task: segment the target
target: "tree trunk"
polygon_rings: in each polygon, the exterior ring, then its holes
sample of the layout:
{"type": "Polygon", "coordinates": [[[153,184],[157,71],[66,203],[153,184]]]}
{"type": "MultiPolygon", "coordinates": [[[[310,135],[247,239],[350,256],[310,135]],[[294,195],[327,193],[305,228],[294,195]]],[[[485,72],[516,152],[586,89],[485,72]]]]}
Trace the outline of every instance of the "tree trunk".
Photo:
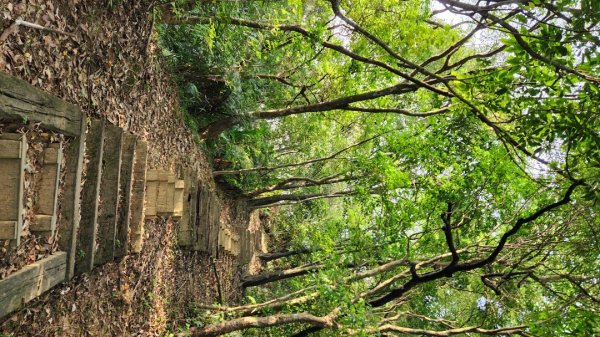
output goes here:
{"type": "Polygon", "coordinates": [[[322,268],[322,264],[310,264],[304,266],[282,270],[267,272],[261,274],[248,276],[244,277],[241,284],[243,288],[262,285],[294,277],[305,275],[312,271],[322,268]]]}
{"type": "Polygon", "coordinates": [[[295,194],[278,195],[260,198],[252,199],[249,202],[250,205],[254,207],[264,207],[268,205],[273,205],[278,202],[283,201],[294,201],[298,202],[321,198],[331,198],[349,195],[356,193],[355,191],[348,190],[344,191],[329,193],[324,193],[302,194],[301,195],[295,194]]]}
{"type": "Polygon", "coordinates": [[[289,294],[261,303],[232,307],[201,305],[198,308],[213,311],[217,311],[227,313],[234,313],[241,316],[248,316],[257,312],[263,309],[267,309],[272,312],[285,306],[292,306],[309,302],[315,299],[319,296],[319,292],[313,291],[305,295],[298,297],[294,297],[310,290],[314,290],[315,286],[312,286],[289,294]]]}
{"type": "Polygon", "coordinates": [[[236,116],[230,116],[212,123],[211,123],[200,131],[200,137],[203,139],[211,139],[216,138],[219,134],[228,129],[240,123],[241,119],[236,116]]]}
{"type": "Polygon", "coordinates": [[[285,179],[274,185],[258,189],[245,193],[245,196],[250,197],[255,197],[261,194],[269,192],[287,190],[296,189],[306,187],[327,185],[344,182],[355,180],[357,180],[361,177],[347,177],[334,179],[342,174],[336,174],[322,179],[315,179],[303,177],[294,177],[285,179]]]}
{"type": "MultiPolygon", "coordinates": [[[[317,103],[286,108],[258,111],[248,113],[248,118],[255,120],[262,119],[274,119],[297,114],[316,112],[323,112],[347,108],[353,103],[373,100],[377,98],[391,95],[395,95],[417,91],[421,87],[411,83],[401,83],[386,88],[365,92],[358,94],[333,99],[317,103]]],[[[201,135],[205,139],[208,137],[215,137],[227,128],[222,128],[222,121],[218,121],[207,125],[201,135]]],[[[234,119],[230,121],[229,127],[239,124],[239,120],[234,119]]]]}
{"type": "Polygon", "coordinates": [[[265,317],[244,317],[210,325],[200,328],[194,328],[190,329],[190,335],[194,337],[201,337],[216,336],[236,331],[252,328],[263,328],[275,326],[300,323],[327,328],[333,328],[337,326],[333,319],[326,317],[320,317],[307,313],[295,313],[293,314],[285,314],[273,315],[265,317]]]}
{"type": "Polygon", "coordinates": [[[527,326],[518,326],[505,328],[491,329],[484,329],[477,327],[469,327],[455,328],[444,330],[430,330],[409,328],[388,324],[379,327],[379,332],[391,332],[395,333],[425,336],[437,336],[442,337],[458,335],[464,335],[468,333],[476,333],[482,335],[506,335],[521,334],[527,326]]]}

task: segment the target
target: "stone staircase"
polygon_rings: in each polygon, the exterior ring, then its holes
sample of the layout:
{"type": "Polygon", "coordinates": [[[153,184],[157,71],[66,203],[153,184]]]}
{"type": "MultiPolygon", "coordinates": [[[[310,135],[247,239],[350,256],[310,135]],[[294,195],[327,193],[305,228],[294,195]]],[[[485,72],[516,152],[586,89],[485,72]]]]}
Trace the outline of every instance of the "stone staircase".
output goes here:
{"type": "MultiPolygon", "coordinates": [[[[22,307],[25,303],[58,284],[79,274],[89,272],[97,266],[119,259],[128,254],[143,252],[144,222],[156,217],[172,217],[178,224],[178,244],[183,249],[205,252],[215,258],[227,253],[238,257],[241,263],[247,263],[252,255],[253,234],[243,227],[230,227],[221,222],[221,201],[216,192],[198,181],[197,174],[192,168],[182,167],[175,172],[147,168],[148,144],[143,140],[104,120],[89,119],[76,107],[33,87],[27,83],[0,72],[0,121],[35,121],[41,128],[63,134],[67,140],[68,145],[59,142],[51,143],[43,150],[42,168],[39,172],[39,192],[34,207],[36,215],[28,226],[33,235],[57,237],[60,251],[23,268],[0,281],[0,318],[22,307]],[[63,191],[59,198],[59,183],[62,169],[64,173],[63,191]]],[[[9,240],[12,247],[19,246],[23,228],[23,203],[24,175],[27,165],[27,140],[25,135],[17,133],[0,134],[0,240],[9,240]]]]}
{"type": "Polygon", "coordinates": [[[130,251],[138,253],[141,249],[141,229],[143,225],[143,209],[146,159],[147,155],[147,143],[111,124],[102,120],[92,120],[89,124],[84,155],[87,160],[85,182],[82,189],[80,230],[76,246],[77,254],[75,265],[75,273],[89,272],[96,266],[112,261],[125,255],[130,251]],[[133,240],[129,239],[131,225],[131,233],[133,240]]]}

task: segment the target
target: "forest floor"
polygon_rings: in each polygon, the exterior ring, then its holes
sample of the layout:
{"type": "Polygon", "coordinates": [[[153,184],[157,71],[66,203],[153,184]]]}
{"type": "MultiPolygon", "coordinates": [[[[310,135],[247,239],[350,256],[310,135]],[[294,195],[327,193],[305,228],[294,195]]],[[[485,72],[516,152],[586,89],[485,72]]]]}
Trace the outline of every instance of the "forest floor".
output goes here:
{"type": "MultiPolygon", "coordinates": [[[[149,145],[148,167],[173,170],[179,165],[195,166],[203,183],[215,188],[210,166],[194,135],[185,127],[178,103],[176,85],[168,76],[168,65],[160,59],[150,7],[151,1],[116,2],[40,0],[16,1],[0,0],[0,70],[27,81],[37,87],[78,106],[90,117],[103,118],[147,140],[149,145]],[[69,35],[22,27],[11,26],[16,18],[73,34],[69,35]]],[[[215,303],[218,297],[212,259],[206,254],[178,250],[175,244],[176,223],[165,218],[146,221],[146,236],[142,254],[125,256],[121,261],[106,264],[55,288],[37,299],[22,310],[4,319],[0,326],[0,335],[15,336],[152,336],[163,335],[177,327],[192,323],[199,313],[194,303],[215,303]]],[[[28,234],[24,238],[20,250],[12,253],[0,245],[0,278],[56,249],[54,244],[28,234]]],[[[235,302],[240,297],[239,284],[240,272],[234,257],[225,255],[216,264],[225,302],[235,302]]],[[[247,220],[233,200],[224,200],[222,219],[247,220]]],[[[30,144],[43,140],[44,133],[30,125],[20,130],[26,133],[30,144]]]]}

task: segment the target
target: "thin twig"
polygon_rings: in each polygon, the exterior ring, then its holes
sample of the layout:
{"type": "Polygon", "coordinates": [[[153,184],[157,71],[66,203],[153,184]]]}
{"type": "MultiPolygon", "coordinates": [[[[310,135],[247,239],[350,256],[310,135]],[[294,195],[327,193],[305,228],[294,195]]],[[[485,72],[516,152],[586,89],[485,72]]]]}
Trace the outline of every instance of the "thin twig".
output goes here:
{"type": "Polygon", "coordinates": [[[52,28],[42,26],[38,24],[25,21],[20,19],[16,19],[13,24],[10,25],[0,36],[0,43],[6,40],[10,34],[17,32],[19,26],[37,29],[54,33],[66,35],[74,38],[77,36],[74,34],[52,28]]]}

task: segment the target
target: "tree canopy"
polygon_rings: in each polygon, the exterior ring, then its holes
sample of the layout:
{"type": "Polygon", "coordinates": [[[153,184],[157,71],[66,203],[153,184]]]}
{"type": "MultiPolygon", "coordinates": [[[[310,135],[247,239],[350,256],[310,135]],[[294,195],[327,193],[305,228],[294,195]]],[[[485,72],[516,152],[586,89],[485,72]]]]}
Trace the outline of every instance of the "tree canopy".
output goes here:
{"type": "Polygon", "coordinates": [[[297,1],[255,2],[187,2],[163,5],[157,13],[164,53],[171,61],[193,124],[215,156],[215,177],[235,185],[254,208],[273,215],[272,237],[281,251],[264,255],[265,273],[244,278],[248,303],[237,307],[204,306],[222,319],[191,330],[192,335],[205,336],[242,330],[259,335],[387,336],[400,335],[450,336],[454,335],[589,336],[600,333],[599,241],[600,125],[600,3],[589,0],[491,0],[483,1],[451,0],[359,0],[297,1]],[[220,105],[210,100],[220,95],[220,105]]]}

